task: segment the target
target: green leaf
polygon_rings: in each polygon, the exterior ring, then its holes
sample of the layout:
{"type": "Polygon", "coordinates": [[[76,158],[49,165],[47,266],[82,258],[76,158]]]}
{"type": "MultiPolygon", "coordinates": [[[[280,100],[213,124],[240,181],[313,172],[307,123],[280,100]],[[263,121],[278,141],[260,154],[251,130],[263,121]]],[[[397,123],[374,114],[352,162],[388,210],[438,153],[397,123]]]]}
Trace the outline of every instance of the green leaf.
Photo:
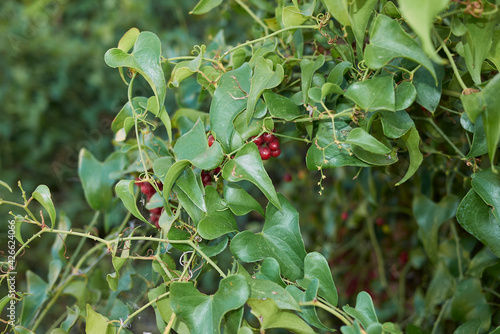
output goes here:
{"type": "Polygon", "coordinates": [[[499,70],[500,72],[500,30],[495,30],[494,32],[493,30],[492,41],[492,45],[488,54],[487,59],[491,61],[495,66],[498,72],[499,70]]]}
{"type": "Polygon", "coordinates": [[[481,280],[476,278],[466,278],[459,282],[451,302],[451,316],[454,321],[469,321],[477,319],[481,321],[481,331],[483,332],[490,329],[492,312],[488,302],[484,296],[481,284],[481,280]]]}
{"type": "Polygon", "coordinates": [[[338,22],[345,26],[350,26],[351,24],[349,17],[348,6],[348,1],[346,0],[322,0],[322,2],[327,9],[338,22]]]}
{"type": "Polygon", "coordinates": [[[356,41],[356,52],[362,52],[365,41],[365,37],[366,31],[367,26],[377,0],[356,0],[349,3],[349,12],[350,20],[352,24],[352,28],[356,41]]]}
{"type": "MultiPolygon", "coordinates": [[[[296,287],[292,285],[287,286],[286,290],[293,296],[298,303],[309,302],[314,301],[317,297],[318,286],[319,284],[317,279],[313,279],[310,283],[306,291],[302,291],[296,287]]],[[[307,323],[316,327],[322,330],[330,330],[322,324],[317,315],[315,307],[307,305],[309,306],[300,306],[301,311],[300,315],[307,323]]]]}
{"type": "Polygon", "coordinates": [[[188,61],[184,61],[177,63],[172,71],[170,79],[168,83],[169,88],[175,87],[179,87],[180,83],[187,78],[198,71],[201,65],[202,59],[206,50],[206,46],[202,45],[199,49],[197,49],[198,53],[197,57],[193,59],[188,61]]]}
{"type": "Polygon", "coordinates": [[[337,306],[338,302],[338,294],[332,276],[330,268],[324,256],[316,252],[312,252],[307,255],[304,260],[304,278],[297,280],[297,282],[302,288],[307,289],[313,280],[318,280],[319,286],[318,294],[329,302],[332,306],[337,306]]]}
{"type": "Polygon", "coordinates": [[[214,94],[210,108],[210,127],[218,142],[220,142],[224,151],[231,152],[231,140],[234,130],[233,121],[238,114],[247,106],[247,96],[250,89],[250,83],[252,71],[247,62],[234,71],[229,71],[222,75],[214,94]]]}
{"type": "Polygon", "coordinates": [[[133,47],[140,33],[140,32],[136,27],[129,29],[122,37],[119,41],[118,45],[118,49],[123,50],[121,51],[127,52],[133,47]]]}
{"type": "Polygon", "coordinates": [[[339,63],[332,69],[327,78],[327,82],[331,83],[340,87],[342,85],[344,78],[344,76],[352,66],[352,62],[344,61],[339,63]]]}
{"type": "Polygon", "coordinates": [[[207,212],[207,207],[205,204],[204,195],[199,183],[198,184],[197,178],[191,168],[186,168],[182,174],[177,178],[176,183],[177,185],[201,211],[207,212]]]}
{"type": "Polygon", "coordinates": [[[251,308],[252,314],[259,320],[261,332],[263,332],[267,329],[276,328],[283,328],[298,334],[314,334],[315,332],[301,319],[292,311],[288,310],[280,310],[274,301],[270,299],[263,300],[255,299],[249,299],[247,303],[251,308]]]}
{"type": "Polygon", "coordinates": [[[222,318],[228,311],[237,309],[244,305],[250,294],[250,290],[246,279],[240,275],[232,275],[221,280],[218,291],[213,295],[208,296],[199,292],[194,286],[192,282],[173,282],[170,287],[170,301],[172,309],[181,319],[185,321],[189,329],[192,334],[205,333],[220,333],[220,326],[222,318]]]}
{"type": "MultiPolygon", "coordinates": [[[[177,195],[177,197],[182,207],[188,214],[192,220],[196,227],[200,221],[206,216],[206,212],[202,211],[197,205],[196,206],[186,193],[180,189],[176,184],[173,188],[174,191],[177,195]]],[[[171,225],[175,221],[174,216],[167,214],[165,223],[167,228],[169,224],[171,225]]],[[[163,214],[160,218],[161,222],[163,214]]],[[[199,187],[199,185],[196,186],[199,187]]]]}
{"type": "Polygon", "coordinates": [[[355,308],[348,306],[344,306],[343,309],[345,312],[360,322],[364,329],[368,329],[373,323],[378,323],[378,319],[375,310],[371,296],[367,292],[363,291],[357,295],[356,304],[355,308]]]}
{"type": "Polygon", "coordinates": [[[270,91],[265,91],[263,96],[268,107],[270,113],[273,117],[278,118],[284,119],[287,121],[291,121],[302,115],[299,108],[295,103],[288,98],[274,93],[270,91]]]}
{"type": "Polygon", "coordinates": [[[342,121],[335,121],[335,128],[336,138],[342,143],[338,145],[334,144],[332,121],[322,121],[319,125],[318,130],[312,144],[309,148],[306,157],[307,168],[310,170],[316,170],[319,168],[332,168],[346,166],[352,166],[367,167],[368,165],[351,154],[350,153],[351,146],[345,143],[344,143],[347,136],[347,133],[350,129],[349,125],[342,121]]]}
{"type": "Polygon", "coordinates": [[[411,82],[407,81],[402,82],[396,86],[395,93],[395,110],[404,110],[412,105],[416,98],[417,92],[415,86],[411,82]]]}
{"type": "Polygon", "coordinates": [[[135,122],[133,121],[134,115],[134,109],[136,114],[142,113],[143,109],[141,105],[147,104],[147,97],[134,97],[131,104],[129,100],[125,105],[124,105],[120,111],[115,117],[111,125],[111,128],[114,133],[116,133],[123,128],[126,135],[133,126],[134,126],[135,122]],[[132,121],[127,121],[129,119],[132,121]]]}
{"type": "Polygon", "coordinates": [[[198,120],[191,130],[178,139],[174,147],[174,152],[176,155],[178,160],[188,160],[197,167],[204,170],[211,170],[216,168],[222,163],[224,156],[220,144],[216,141],[209,147],[205,131],[205,128],[201,120],[198,120]]]}
{"type": "MultiPolygon", "coordinates": [[[[327,82],[321,87],[321,98],[318,100],[320,101],[324,99],[329,95],[332,94],[343,95],[344,93],[344,91],[338,85],[327,82]]],[[[311,92],[312,88],[310,91],[311,92]]]]}
{"type": "Polygon", "coordinates": [[[384,135],[389,138],[395,139],[403,136],[410,129],[415,126],[413,121],[406,111],[402,110],[399,110],[395,112],[385,111],[380,111],[379,113],[382,125],[384,135]]]}
{"type": "Polygon", "coordinates": [[[293,281],[303,277],[304,259],[306,255],[303,241],[300,233],[298,212],[295,209],[282,195],[278,195],[281,206],[281,211],[271,204],[267,205],[265,223],[262,232],[255,234],[249,230],[238,233],[233,239],[230,245],[231,251],[239,260],[246,262],[256,262],[268,257],[274,258],[280,265],[284,276],[293,281]]]}
{"type": "MultiPolygon", "coordinates": [[[[473,138],[472,145],[469,152],[465,157],[465,159],[470,159],[488,153],[488,145],[486,140],[486,136],[483,123],[483,116],[479,115],[476,120],[473,130],[474,134],[473,138]]],[[[464,113],[461,115],[467,117],[467,113],[464,113]]]]}
{"type": "Polygon", "coordinates": [[[255,109],[258,100],[264,90],[276,87],[283,81],[284,71],[281,64],[276,64],[276,70],[273,72],[273,62],[262,57],[258,57],[255,64],[254,71],[251,81],[251,86],[248,95],[246,112],[245,110],[247,123],[249,123],[254,114],[255,109]]]}
{"type": "Polygon", "coordinates": [[[394,147],[390,153],[386,154],[378,154],[370,152],[358,146],[352,146],[351,149],[355,156],[360,160],[368,164],[379,166],[385,166],[393,164],[398,161],[397,153],[398,147],[394,147]]]}
{"type": "Polygon", "coordinates": [[[25,296],[23,300],[22,309],[21,325],[25,327],[31,327],[29,324],[35,319],[38,310],[46,301],[49,297],[49,285],[39,276],[30,270],[26,271],[27,293],[30,294],[25,296]]]}
{"type": "Polygon", "coordinates": [[[313,76],[316,71],[324,65],[325,59],[324,55],[319,55],[315,61],[306,58],[301,60],[300,64],[301,72],[301,86],[303,98],[303,104],[307,104],[309,99],[309,90],[311,86],[313,80],[313,76]]]}
{"type": "MultiPolygon", "coordinates": [[[[179,160],[172,165],[169,169],[163,181],[163,194],[164,198],[168,203],[169,196],[173,186],[178,177],[180,176],[183,171],[190,163],[188,160],[179,160]]],[[[167,213],[171,215],[172,213],[170,208],[168,204],[165,208],[167,213]]]]}
{"type": "Polygon", "coordinates": [[[458,208],[456,216],[457,220],[464,229],[471,234],[489,248],[496,256],[500,258],[500,226],[492,213],[490,208],[472,188],[463,199],[458,208]]]}
{"type": "Polygon", "coordinates": [[[114,68],[120,67],[125,67],[130,68],[136,71],[144,77],[154,92],[154,101],[151,105],[148,100],[148,109],[157,115],[163,105],[166,94],[166,85],[161,63],[161,43],[158,37],[154,34],[150,32],[141,32],[137,37],[134,46],[133,53],[129,54],[123,50],[118,48],[114,48],[107,51],[104,58],[107,65],[114,68]]]}
{"type": "Polygon", "coordinates": [[[275,283],[279,285],[285,289],[286,285],[283,281],[281,276],[279,263],[273,257],[268,257],[263,260],[260,266],[259,272],[256,273],[255,276],[258,279],[266,279],[275,283]]]}
{"type": "Polygon", "coordinates": [[[224,204],[217,191],[214,187],[208,185],[205,189],[205,199],[208,210],[208,214],[198,223],[198,231],[201,237],[211,240],[228,233],[238,231],[237,224],[233,214],[224,204]]]}
{"type": "Polygon", "coordinates": [[[452,195],[445,197],[437,204],[423,195],[415,195],[413,202],[413,213],[419,227],[418,236],[422,243],[427,254],[433,263],[436,263],[438,259],[438,230],[442,223],[454,217],[458,204],[458,198],[452,195]]]}
{"type": "Polygon", "coordinates": [[[445,9],[446,9],[450,1],[451,0],[422,0],[418,1],[406,0],[401,0],[397,3],[399,4],[399,9],[406,21],[419,37],[422,43],[422,46],[428,57],[438,63],[442,63],[443,61],[436,53],[431,37],[431,29],[432,29],[435,17],[445,9]]]}
{"type": "Polygon", "coordinates": [[[113,197],[112,187],[119,175],[117,172],[122,171],[128,164],[128,159],[127,154],[119,152],[115,152],[108,156],[104,162],[99,161],[87,150],[84,147],[79,154],[79,159],[78,172],[82,185],[86,199],[90,206],[95,210],[107,209],[111,204],[113,197]]]}
{"type": "Polygon", "coordinates": [[[438,106],[441,99],[442,89],[442,83],[444,76],[444,67],[440,65],[433,64],[436,73],[437,81],[437,86],[435,80],[431,73],[425,68],[421,67],[415,72],[413,79],[413,83],[416,89],[417,94],[416,98],[416,102],[427,110],[434,114],[438,106]]]}
{"type": "Polygon", "coordinates": [[[421,164],[423,160],[423,156],[419,149],[420,137],[418,132],[415,127],[411,127],[410,129],[402,138],[407,148],[409,155],[410,163],[407,171],[405,175],[401,180],[395,185],[398,186],[405,182],[412,176],[413,176],[418,169],[421,164]]]}
{"type": "Polygon", "coordinates": [[[278,284],[268,280],[250,278],[247,280],[250,287],[250,299],[259,299],[261,300],[272,299],[280,309],[285,310],[285,309],[299,311],[300,309],[299,305],[289,292],[279,285],[278,284]]]}
{"type": "Polygon", "coordinates": [[[467,33],[462,36],[462,41],[464,50],[465,62],[474,83],[478,85],[482,82],[481,77],[481,70],[482,64],[488,55],[493,42],[492,38],[493,30],[497,24],[496,15],[490,15],[477,18],[470,15],[466,15],[468,16],[464,19],[464,23],[467,29],[467,33]]]}
{"type": "Polygon", "coordinates": [[[142,215],[137,208],[136,199],[134,195],[134,180],[120,180],[115,187],[115,191],[129,212],[130,212],[137,218],[149,224],[149,223],[142,215]]]}
{"type": "Polygon", "coordinates": [[[481,278],[485,269],[492,266],[497,264],[500,261],[498,257],[493,254],[488,248],[484,247],[478,253],[474,255],[466,272],[466,275],[470,277],[481,278]]]}
{"type": "Polygon", "coordinates": [[[370,43],[365,48],[365,60],[366,64],[369,68],[376,69],[382,68],[394,58],[401,57],[417,62],[430,71],[434,79],[437,80],[433,65],[417,43],[403,30],[398,22],[380,13],[375,20],[370,31],[370,43]],[[389,36],[392,38],[387,38],[389,36]]]}
{"type": "Polygon", "coordinates": [[[190,14],[201,15],[206,13],[210,11],[218,6],[222,3],[222,0],[200,0],[190,13],[190,14]]]}
{"type": "Polygon", "coordinates": [[[346,143],[357,146],[361,147],[366,150],[378,154],[387,154],[391,152],[391,149],[386,146],[379,141],[363,129],[358,127],[351,130],[347,136],[346,143]]]}
{"type": "Polygon", "coordinates": [[[116,333],[116,329],[113,325],[107,318],[100,314],[94,311],[91,305],[87,304],[86,306],[87,320],[86,318],[85,334],[112,334],[116,333]]]}
{"type": "Polygon", "coordinates": [[[491,212],[495,217],[500,226],[500,216],[498,212],[500,209],[500,173],[494,173],[491,169],[487,169],[473,174],[472,183],[472,187],[474,190],[482,199],[488,206],[492,207],[491,212]]]}
{"type": "Polygon", "coordinates": [[[394,88],[394,82],[391,76],[384,76],[382,77],[377,77],[367,80],[351,84],[345,92],[345,96],[355,102],[360,108],[368,111],[381,110],[387,110],[396,111],[395,106],[396,98],[394,88]]]}
{"type": "Polygon", "coordinates": [[[227,204],[231,210],[234,214],[240,216],[244,215],[253,210],[259,212],[264,217],[264,211],[258,201],[249,194],[242,188],[235,184],[230,183],[225,186],[223,190],[224,194],[224,198],[227,204]]]}
{"type": "Polygon", "coordinates": [[[481,320],[479,319],[475,319],[466,322],[459,326],[453,333],[454,334],[478,334],[481,326],[481,320]]]}
{"type": "Polygon", "coordinates": [[[303,15],[298,7],[294,6],[287,6],[283,8],[282,13],[282,18],[283,24],[285,28],[293,26],[299,26],[305,22],[308,18],[307,16],[303,15]]]}
{"type": "Polygon", "coordinates": [[[52,201],[51,194],[49,188],[45,185],[39,185],[32,194],[32,197],[41,204],[48,213],[50,217],[51,221],[51,226],[53,229],[56,218],[56,211],[54,205],[52,201]]]}
{"type": "Polygon", "coordinates": [[[66,318],[62,323],[60,327],[62,329],[67,332],[71,329],[72,329],[74,325],[78,319],[80,315],[80,310],[78,306],[74,304],[72,308],[66,307],[66,310],[67,314],[66,318]]]}
{"type": "Polygon", "coordinates": [[[261,190],[271,203],[279,209],[281,208],[274,186],[265,169],[257,147],[252,141],[240,149],[233,159],[229,160],[225,165],[222,172],[223,178],[231,182],[238,182],[242,180],[247,180],[253,183],[261,190]]]}
{"type": "Polygon", "coordinates": [[[12,190],[10,186],[5,182],[1,180],[0,181],[0,186],[2,186],[6,188],[12,193],[12,190]]]}

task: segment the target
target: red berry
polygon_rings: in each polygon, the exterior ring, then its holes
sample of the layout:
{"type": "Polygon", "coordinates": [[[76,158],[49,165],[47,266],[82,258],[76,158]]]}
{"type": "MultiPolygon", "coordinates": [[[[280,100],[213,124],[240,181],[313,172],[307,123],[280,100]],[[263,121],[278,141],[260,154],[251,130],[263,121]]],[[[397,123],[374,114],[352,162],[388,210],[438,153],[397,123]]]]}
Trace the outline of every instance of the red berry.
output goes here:
{"type": "Polygon", "coordinates": [[[272,152],[271,151],[268,147],[262,147],[258,149],[262,160],[268,160],[271,156],[272,152]]]}
{"type": "Polygon", "coordinates": [[[210,174],[206,175],[203,175],[202,177],[202,181],[204,184],[209,183],[210,183],[212,179],[210,175],[210,174]]]}
{"type": "Polygon", "coordinates": [[[279,148],[275,150],[271,150],[271,156],[276,157],[277,157],[281,154],[281,150],[279,148]]]}
{"type": "Polygon", "coordinates": [[[158,208],[154,208],[149,210],[151,214],[160,215],[162,211],[163,208],[161,207],[156,207],[158,208]]]}
{"type": "Polygon", "coordinates": [[[284,174],[283,178],[285,182],[290,182],[292,181],[292,177],[291,174],[287,173],[285,174],[284,174]]]}
{"type": "Polygon", "coordinates": [[[266,133],[262,135],[264,141],[268,143],[274,142],[273,141],[277,138],[271,133],[266,133]]]}
{"type": "Polygon", "coordinates": [[[221,169],[222,168],[218,167],[217,168],[213,170],[213,174],[215,175],[220,173],[221,169]]]}
{"type": "Polygon", "coordinates": [[[271,150],[271,151],[275,151],[275,150],[279,149],[280,145],[279,146],[279,141],[276,137],[276,139],[269,143],[268,146],[271,150]]]}
{"type": "Polygon", "coordinates": [[[160,216],[155,214],[151,214],[150,217],[151,222],[155,225],[157,229],[160,229],[159,222],[159,218],[160,216]]]}
{"type": "Polygon", "coordinates": [[[342,211],[341,218],[344,222],[345,221],[348,219],[349,215],[348,213],[344,211],[343,213],[342,211]]]}
{"type": "Polygon", "coordinates": [[[258,136],[260,137],[252,137],[253,141],[257,146],[261,146],[263,144],[264,140],[262,136],[258,136]]]}
{"type": "Polygon", "coordinates": [[[209,135],[208,139],[208,143],[209,147],[211,147],[215,141],[215,137],[214,139],[213,135],[209,135]]]}
{"type": "Polygon", "coordinates": [[[383,225],[385,221],[384,220],[383,218],[377,218],[375,222],[377,224],[375,225],[381,226],[383,225]]]}

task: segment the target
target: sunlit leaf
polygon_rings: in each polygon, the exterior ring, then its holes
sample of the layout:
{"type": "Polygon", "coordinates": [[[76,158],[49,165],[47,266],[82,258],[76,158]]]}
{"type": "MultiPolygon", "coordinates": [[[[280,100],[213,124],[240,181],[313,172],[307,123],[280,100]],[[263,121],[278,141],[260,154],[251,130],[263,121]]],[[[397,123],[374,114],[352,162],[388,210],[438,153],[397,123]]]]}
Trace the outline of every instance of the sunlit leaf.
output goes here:
{"type": "Polygon", "coordinates": [[[200,0],[193,9],[190,13],[190,14],[201,15],[206,13],[210,11],[218,6],[222,3],[222,0],[200,0]]]}
{"type": "Polygon", "coordinates": [[[56,218],[56,211],[54,206],[49,188],[45,185],[39,185],[34,191],[31,196],[42,205],[49,215],[51,222],[53,228],[56,218]]]}
{"type": "Polygon", "coordinates": [[[134,195],[134,180],[120,180],[115,187],[116,193],[122,201],[128,211],[132,213],[136,217],[144,222],[149,223],[142,215],[137,208],[136,199],[134,195]]]}

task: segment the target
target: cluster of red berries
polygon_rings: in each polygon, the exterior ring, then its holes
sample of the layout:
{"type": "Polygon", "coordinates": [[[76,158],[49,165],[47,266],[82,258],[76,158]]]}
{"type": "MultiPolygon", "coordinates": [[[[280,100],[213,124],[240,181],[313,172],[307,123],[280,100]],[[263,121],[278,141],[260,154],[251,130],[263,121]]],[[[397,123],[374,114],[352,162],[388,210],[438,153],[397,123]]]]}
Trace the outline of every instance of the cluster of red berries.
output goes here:
{"type": "Polygon", "coordinates": [[[276,136],[271,133],[266,133],[262,135],[257,137],[252,137],[251,140],[257,145],[262,160],[267,160],[271,157],[278,157],[281,153],[279,140],[276,136]]]}
{"type": "MultiPolygon", "coordinates": [[[[136,178],[136,182],[135,183],[139,186],[142,193],[146,195],[147,202],[151,199],[151,198],[156,192],[155,188],[149,182],[145,181],[141,182],[139,178],[136,178]]],[[[149,209],[150,215],[150,220],[152,224],[153,222],[158,229],[159,229],[159,218],[163,209],[163,207],[159,207],[157,208],[149,209]]],[[[156,184],[159,190],[161,191],[163,190],[163,186],[162,182],[156,180],[156,184]]]]}
{"type": "Polygon", "coordinates": [[[208,186],[206,185],[211,185],[212,183],[213,176],[219,174],[221,170],[220,166],[215,169],[210,171],[202,170],[201,175],[202,182],[204,187],[208,186]]]}

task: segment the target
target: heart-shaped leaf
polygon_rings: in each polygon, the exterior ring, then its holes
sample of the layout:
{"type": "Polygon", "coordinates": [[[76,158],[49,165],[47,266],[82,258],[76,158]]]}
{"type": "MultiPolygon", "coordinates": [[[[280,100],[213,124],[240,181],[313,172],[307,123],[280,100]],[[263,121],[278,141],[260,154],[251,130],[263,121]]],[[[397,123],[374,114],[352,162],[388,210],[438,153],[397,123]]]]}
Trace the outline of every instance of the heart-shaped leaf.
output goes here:
{"type": "Polygon", "coordinates": [[[303,241],[300,233],[298,212],[295,209],[282,195],[278,195],[281,206],[281,211],[271,204],[267,205],[265,223],[262,232],[256,234],[248,230],[238,233],[233,239],[230,246],[232,253],[240,260],[246,262],[254,262],[259,261],[267,257],[273,257],[280,265],[284,276],[293,281],[303,277],[303,269],[304,265],[303,261],[306,255],[303,241]]]}
{"type": "Polygon", "coordinates": [[[51,220],[51,227],[53,228],[56,218],[56,211],[54,205],[52,201],[51,194],[49,188],[45,185],[39,185],[32,194],[32,197],[42,205],[49,215],[49,216],[51,220]]]}
{"type": "Polygon", "coordinates": [[[272,182],[263,166],[259,151],[255,143],[251,142],[241,148],[234,158],[228,161],[225,165],[222,172],[223,178],[231,182],[238,182],[242,180],[248,180],[257,186],[264,194],[272,204],[279,208],[280,208],[280,202],[279,200],[272,182]]]}
{"type": "Polygon", "coordinates": [[[475,237],[488,247],[496,256],[500,257],[500,226],[491,211],[491,209],[472,188],[463,199],[458,208],[456,216],[457,220],[464,229],[475,237]]]}
{"type": "Polygon", "coordinates": [[[131,68],[136,71],[144,77],[154,92],[154,103],[148,102],[148,107],[154,114],[158,114],[164,103],[166,92],[166,84],[161,63],[161,43],[158,37],[154,34],[150,32],[141,32],[137,37],[134,46],[133,53],[129,54],[125,51],[119,48],[114,48],[107,51],[104,58],[107,65],[114,68],[121,67],[131,68]]]}
{"type": "Polygon", "coordinates": [[[416,98],[416,102],[427,110],[434,114],[438,106],[441,99],[442,91],[442,83],[444,76],[444,67],[440,65],[433,64],[436,73],[437,81],[437,86],[435,80],[432,75],[428,70],[421,66],[415,73],[413,79],[413,85],[415,86],[417,94],[416,98]]]}
{"type": "Polygon", "coordinates": [[[391,152],[391,149],[386,146],[371,135],[362,128],[357,127],[351,130],[347,136],[346,143],[357,146],[361,147],[366,150],[373,153],[380,154],[387,154],[391,152]]]}
{"type": "Polygon", "coordinates": [[[201,237],[211,240],[228,233],[238,231],[237,224],[233,214],[223,203],[216,189],[210,185],[205,188],[205,199],[208,210],[207,215],[198,223],[198,231],[201,237]]]}
{"type": "Polygon", "coordinates": [[[324,298],[333,306],[337,306],[338,302],[338,295],[332,276],[330,268],[324,256],[316,252],[312,252],[305,257],[304,264],[304,278],[297,280],[297,283],[303,288],[307,289],[313,280],[318,280],[319,288],[319,295],[324,298]]]}
{"type": "Polygon", "coordinates": [[[395,110],[403,110],[411,106],[415,100],[417,94],[415,86],[411,82],[407,81],[404,81],[395,87],[395,110]]]}
{"type": "Polygon", "coordinates": [[[272,282],[268,280],[263,280],[259,279],[249,278],[248,283],[250,287],[251,292],[249,298],[254,299],[258,299],[262,300],[271,299],[275,301],[277,306],[284,311],[285,309],[299,311],[300,309],[298,304],[289,292],[282,287],[276,283],[272,282]]]}
{"type": "Polygon", "coordinates": [[[300,64],[301,72],[301,86],[303,98],[303,104],[307,104],[309,99],[309,90],[311,86],[313,79],[314,74],[318,69],[322,67],[325,61],[325,57],[321,54],[315,61],[306,58],[301,60],[300,64]]]}
{"type": "Polygon", "coordinates": [[[204,195],[196,176],[191,168],[186,168],[180,175],[176,180],[176,184],[189,198],[199,209],[205,212],[207,211],[207,207],[205,203],[204,195]]]}
{"type": "Polygon", "coordinates": [[[222,75],[218,84],[217,88],[214,93],[210,108],[210,127],[218,142],[220,142],[225,152],[230,152],[231,148],[231,140],[234,130],[233,121],[238,114],[247,106],[247,99],[250,88],[250,82],[252,75],[252,68],[246,63],[235,70],[229,71],[222,75]]]}
{"type": "Polygon", "coordinates": [[[494,173],[491,169],[487,169],[474,174],[472,180],[472,187],[477,194],[481,197],[486,204],[492,207],[491,212],[495,217],[500,227],[500,216],[498,212],[500,209],[500,173],[494,173]]]}
{"type": "Polygon", "coordinates": [[[402,57],[417,62],[430,71],[434,79],[437,80],[433,65],[427,56],[422,50],[415,40],[412,39],[402,28],[398,22],[380,13],[375,20],[370,31],[370,42],[365,49],[365,60],[366,64],[369,68],[378,69],[383,67],[390,62],[393,58],[402,57]]]}
{"type": "Polygon", "coordinates": [[[491,308],[484,294],[480,279],[476,278],[465,278],[458,283],[451,302],[451,316],[454,321],[469,321],[477,319],[481,321],[482,332],[486,331],[490,328],[492,312],[491,308]]]}
{"type": "Polygon", "coordinates": [[[394,80],[389,76],[384,76],[382,77],[377,77],[367,80],[351,84],[345,92],[345,96],[353,101],[361,108],[368,111],[383,110],[388,110],[395,111],[395,101],[394,80]]]}
{"type": "Polygon", "coordinates": [[[86,308],[87,317],[86,320],[85,333],[90,334],[112,334],[116,333],[116,329],[113,324],[109,320],[109,319],[100,314],[93,310],[92,306],[87,303],[86,308]]]}
{"type": "Polygon", "coordinates": [[[439,228],[443,222],[454,217],[458,204],[458,198],[455,196],[446,196],[437,204],[423,195],[415,195],[413,202],[413,212],[419,227],[418,234],[419,238],[423,244],[425,250],[432,262],[436,263],[438,259],[438,232],[439,228]]]}
{"type": "Polygon", "coordinates": [[[334,84],[340,87],[342,84],[344,80],[344,75],[348,72],[349,68],[352,68],[352,63],[347,61],[343,61],[338,64],[332,69],[327,78],[327,82],[334,84]]]}
{"type": "Polygon", "coordinates": [[[228,311],[237,309],[243,306],[249,297],[250,291],[247,281],[242,275],[232,275],[220,281],[218,291],[213,295],[208,296],[199,292],[194,286],[192,282],[173,282],[170,287],[170,301],[172,310],[186,323],[189,329],[192,334],[215,333],[220,333],[220,326],[222,318],[228,311]]]}
{"type": "Polygon", "coordinates": [[[108,208],[113,197],[112,187],[116,180],[117,172],[121,171],[128,165],[128,158],[125,153],[117,152],[113,153],[103,162],[98,161],[88,150],[82,149],[79,155],[78,173],[80,178],[86,199],[90,206],[95,210],[99,210],[108,208]]]}
{"type": "Polygon", "coordinates": [[[344,306],[343,309],[345,312],[360,322],[364,329],[368,329],[373,323],[378,323],[378,319],[375,310],[371,296],[367,292],[363,291],[357,295],[356,304],[355,308],[348,306],[344,306]]]}
{"type": "Polygon", "coordinates": [[[244,215],[253,210],[257,211],[264,216],[264,211],[259,203],[249,194],[245,190],[239,186],[235,184],[229,183],[224,188],[224,198],[229,207],[233,213],[239,216],[244,215]]]}
{"type": "Polygon", "coordinates": [[[268,107],[270,113],[273,117],[280,118],[290,121],[295,119],[301,115],[299,108],[292,100],[283,96],[274,93],[270,91],[265,91],[263,96],[268,107]]]}
{"type": "Polygon", "coordinates": [[[379,113],[382,125],[383,131],[385,136],[393,139],[402,137],[409,129],[415,126],[413,121],[406,111],[400,110],[395,112],[385,111],[380,111],[379,113]]]}
{"type": "Polygon", "coordinates": [[[193,74],[198,71],[202,61],[202,59],[206,50],[206,46],[202,45],[198,50],[198,55],[195,59],[187,61],[183,61],[179,63],[177,63],[172,71],[171,77],[168,83],[169,88],[175,87],[179,87],[179,84],[184,80],[193,74]]]}

